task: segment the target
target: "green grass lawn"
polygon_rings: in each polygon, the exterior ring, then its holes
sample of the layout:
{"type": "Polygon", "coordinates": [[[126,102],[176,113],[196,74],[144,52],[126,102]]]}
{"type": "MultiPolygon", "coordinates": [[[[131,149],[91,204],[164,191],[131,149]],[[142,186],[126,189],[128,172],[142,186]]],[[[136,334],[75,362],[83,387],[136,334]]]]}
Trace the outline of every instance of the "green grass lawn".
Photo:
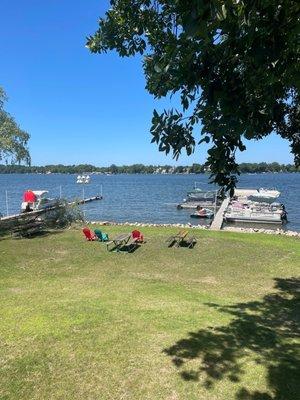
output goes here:
{"type": "MultiPolygon", "coordinates": [[[[299,396],[299,302],[300,240],[292,238],[257,234],[239,234],[224,232],[196,231],[198,243],[194,249],[182,248],[167,248],[164,241],[176,228],[143,228],[148,242],[131,254],[107,252],[104,244],[85,241],[80,230],[71,230],[30,239],[15,240],[8,238],[0,240],[0,399],[48,399],[177,400],[182,399],[296,400],[299,396]]],[[[129,227],[106,227],[106,231],[112,236],[117,233],[129,231],[129,227]]]]}

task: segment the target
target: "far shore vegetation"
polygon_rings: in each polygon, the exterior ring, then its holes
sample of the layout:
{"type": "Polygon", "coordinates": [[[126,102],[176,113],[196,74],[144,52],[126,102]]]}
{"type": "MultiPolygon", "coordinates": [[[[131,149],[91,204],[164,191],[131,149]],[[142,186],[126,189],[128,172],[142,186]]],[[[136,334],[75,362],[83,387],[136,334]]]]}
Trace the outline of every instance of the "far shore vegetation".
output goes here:
{"type": "MultiPolygon", "coordinates": [[[[203,164],[199,164],[195,163],[190,166],[152,165],[148,165],[138,164],[118,166],[114,164],[106,167],[98,167],[90,164],[68,165],[64,165],[60,164],[56,165],[34,166],[20,165],[14,164],[0,165],[0,174],[25,173],[40,173],[44,174],[51,173],[80,174],[84,173],[115,174],[198,174],[210,172],[208,168],[203,164]]],[[[241,163],[239,167],[241,173],[264,173],[268,172],[279,173],[291,173],[300,172],[300,167],[290,164],[280,164],[277,162],[268,163],[263,162],[259,163],[241,163]]]]}

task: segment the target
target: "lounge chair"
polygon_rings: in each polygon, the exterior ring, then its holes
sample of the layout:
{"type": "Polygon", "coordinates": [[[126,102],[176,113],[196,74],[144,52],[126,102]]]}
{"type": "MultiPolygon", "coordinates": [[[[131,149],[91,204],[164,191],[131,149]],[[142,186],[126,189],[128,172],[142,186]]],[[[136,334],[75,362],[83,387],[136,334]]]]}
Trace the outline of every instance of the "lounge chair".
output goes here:
{"type": "Polygon", "coordinates": [[[168,247],[172,247],[174,244],[176,248],[177,247],[185,246],[189,248],[193,248],[197,242],[197,238],[196,240],[195,236],[188,236],[188,231],[186,230],[181,230],[176,234],[169,237],[166,241],[168,243],[168,247]]]}
{"type": "Polygon", "coordinates": [[[95,236],[95,234],[88,228],[86,227],[82,229],[83,233],[84,234],[87,241],[93,241],[98,240],[97,236],[95,236]]]}
{"type": "Polygon", "coordinates": [[[131,235],[134,242],[138,243],[142,243],[144,242],[144,238],[143,234],[139,231],[137,230],[133,230],[135,231],[132,231],[131,235]]]}
{"type": "Polygon", "coordinates": [[[105,242],[109,241],[109,238],[107,233],[105,233],[98,229],[95,229],[94,232],[97,237],[101,242],[105,242]]]}
{"type": "Polygon", "coordinates": [[[188,234],[188,231],[186,230],[181,230],[176,234],[169,237],[166,241],[168,243],[168,247],[172,247],[174,245],[177,247],[179,247],[182,242],[184,241],[188,234]]]}
{"type": "Polygon", "coordinates": [[[192,248],[196,245],[197,241],[198,240],[194,237],[196,236],[190,236],[185,240],[185,244],[186,244],[188,248],[192,248]]]}

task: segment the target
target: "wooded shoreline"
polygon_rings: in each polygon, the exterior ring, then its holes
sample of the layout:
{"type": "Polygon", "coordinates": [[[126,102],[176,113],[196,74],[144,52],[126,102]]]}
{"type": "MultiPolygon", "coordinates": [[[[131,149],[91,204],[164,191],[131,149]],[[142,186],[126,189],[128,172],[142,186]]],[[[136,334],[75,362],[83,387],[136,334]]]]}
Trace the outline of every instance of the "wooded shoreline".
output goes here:
{"type": "MultiPolygon", "coordinates": [[[[114,164],[106,167],[98,167],[90,164],[68,165],[63,165],[61,164],[55,165],[35,166],[19,165],[14,164],[8,165],[0,164],[0,174],[4,174],[21,173],[19,174],[34,173],[47,174],[54,173],[77,174],[87,173],[110,174],[193,174],[210,173],[209,169],[203,164],[194,164],[190,166],[153,165],[148,165],[138,164],[118,166],[114,164]]],[[[261,162],[263,163],[242,163],[238,166],[241,173],[265,173],[269,172],[274,173],[291,173],[300,172],[300,168],[290,164],[280,164],[276,162],[270,163],[261,162]]]]}

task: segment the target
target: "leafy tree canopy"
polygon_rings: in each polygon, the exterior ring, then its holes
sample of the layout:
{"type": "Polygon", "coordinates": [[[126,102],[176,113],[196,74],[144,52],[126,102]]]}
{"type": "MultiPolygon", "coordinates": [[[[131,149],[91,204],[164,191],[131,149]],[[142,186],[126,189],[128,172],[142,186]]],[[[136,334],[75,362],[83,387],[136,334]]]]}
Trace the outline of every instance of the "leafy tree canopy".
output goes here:
{"type": "Polygon", "coordinates": [[[18,162],[25,161],[28,165],[30,161],[29,150],[28,152],[27,143],[29,139],[29,134],[21,129],[15,121],[13,117],[3,109],[4,104],[7,99],[6,95],[3,89],[0,86],[0,160],[4,159],[13,162],[18,162]]]}
{"type": "Polygon", "coordinates": [[[207,161],[212,173],[212,180],[222,186],[232,189],[235,185],[239,171],[235,155],[237,150],[245,151],[244,139],[258,140],[274,132],[290,142],[296,165],[300,165],[300,109],[299,98],[300,76],[299,72],[300,50],[300,1],[293,0],[111,0],[111,7],[99,22],[99,30],[86,41],[91,53],[102,53],[115,49],[121,57],[144,54],[143,62],[147,90],[158,98],[179,93],[182,110],[170,109],[160,113],[154,111],[151,132],[161,151],[171,152],[176,159],[184,148],[189,155],[193,152],[197,144],[203,142],[210,143],[207,161]]]}

